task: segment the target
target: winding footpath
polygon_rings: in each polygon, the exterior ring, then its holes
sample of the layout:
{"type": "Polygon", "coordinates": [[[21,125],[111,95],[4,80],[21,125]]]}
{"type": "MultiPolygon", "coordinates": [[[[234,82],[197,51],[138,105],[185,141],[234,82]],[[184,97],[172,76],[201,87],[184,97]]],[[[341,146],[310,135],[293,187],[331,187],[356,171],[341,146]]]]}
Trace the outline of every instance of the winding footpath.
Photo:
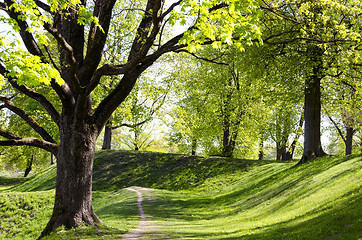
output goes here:
{"type": "Polygon", "coordinates": [[[148,195],[148,201],[152,200],[151,194],[151,190],[149,189],[138,187],[129,187],[131,188],[126,188],[126,190],[134,192],[138,195],[138,198],[137,203],[140,215],[141,220],[140,223],[136,229],[132,230],[123,237],[123,240],[139,240],[144,238],[147,239],[159,239],[155,237],[158,235],[157,234],[156,230],[157,226],[155,222],[153,221],[148,220],[142,206],[143,196],[141,191],[146,192],[148,195]]]}

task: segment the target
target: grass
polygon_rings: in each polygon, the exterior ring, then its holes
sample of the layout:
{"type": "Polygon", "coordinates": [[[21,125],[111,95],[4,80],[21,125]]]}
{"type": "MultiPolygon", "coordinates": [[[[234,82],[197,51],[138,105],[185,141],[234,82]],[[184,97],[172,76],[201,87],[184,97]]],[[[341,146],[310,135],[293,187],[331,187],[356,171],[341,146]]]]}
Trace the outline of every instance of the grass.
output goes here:
{"type": "MultiPolygon", "coordinates": [[[[54,196],[54,190],[49,191],[29,192],[21,193],[17,192],[5,193],[0,193],[0,239],[35,239],[40,235],[41,231],[46,225],[51,215],[52,211],[54,196]]],[[[138,225],[139,218],[136,203],[137,196],[125,190],[121,190],[116,192],[93,192],[93,203],[96,214],[101,218],[105,225],[100,228],[88,227],[85,226],[79,229],[67,231],[60,229],[55,233],[45,239],[97,239],[98,237],[104,239],[120,239],[122,235],[138,225]]]]}
{"type": "MultiPolygon", "coordinates": [[[[359,155],[347,158],[335,157],[323,158],[295,168],[295,162],[260,161],[236,159],[191,157],[183,155],[128,151],[101,151],[96,154],[94,166],[94,207],[97,214],[107,225],[97,229],[85,226],[79,229],[66,230],[60,229],[46,239],[121,239],[124,233],[137,226],[139,219],[136,201],[137,195],[122,188],[135,185],[154,189],[153,194],[156,200],[143,203],[145,212],[157,221],[159,233],[171,239],[288,239],[292,240],[299,239],[362,239],[362,159],[359,155]]],[[[0,239],[33,239],[37,237],[49,218],[51,211],[54,192],[55,176],[55,168],[51,167],[43,173],[35,176],[26,181],[22,178],[0,178],[0,239]]]]}
{"type": "Polygon", "coordinates": [[[361,196],[362,172],[362,162],[360,157],[350,159],[326,158],[295,168],[293,163],[272,163],[256,167],[247,172],[240,172],[237,180],[220,188],[214,188],[211,182],[204,185],[201,190],[197,188],[190,191],[171,192],[167,191],[156,191],[159,200],[155,203],[148,203],[144,209],[157,220],[163,228],[163,233],[173,239],[274,239],[342,239],[357,239],[362,238],[362,200],[361,196]],[[208,184],[210,190],[204,190],[208,184]]]}

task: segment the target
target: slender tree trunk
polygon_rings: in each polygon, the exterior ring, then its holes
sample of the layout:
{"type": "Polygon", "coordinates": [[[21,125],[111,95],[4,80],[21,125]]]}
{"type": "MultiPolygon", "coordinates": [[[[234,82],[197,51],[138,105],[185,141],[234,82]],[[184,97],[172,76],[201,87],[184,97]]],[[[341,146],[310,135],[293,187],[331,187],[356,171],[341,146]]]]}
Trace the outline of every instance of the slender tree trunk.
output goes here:
{"type": "Polygon", "coordinates": [[[228,117],[224,117],[223,128],[223,142],[222,155],[226,157],[230,157],[232,154],[230,142],[230,123],[227,118],[228,117]]]}
{"type": "Polygon", "coordinates": [[[259,149],[258,160],[263,160],[264,158],[264,141],[263,137],[260,138],[259,149]]]}
{"type": "MultiPolygon", "coordinates": [[[[287,152],[286,150],[285,153],[282,158],[282,160],[292,160],[293,158],[294,153],[297,142],[300,136],[299,131],[298,132],[295,136],[292,143],[289,148],[287,152]]],[[[301,117],[299,123],[299,127],[302,128],[304,121],[304,108],[303,106],[303,111],[301,115],[301,117]]]]}
{"type": "Polygon", "coordinates": [[[50,164],[53,165],[55,163],[54,158],[54,156],[52,152],[51,154],[51,160],[50,164]]]}
{"type": "Polygon", "coordinates": [[[134,148],[135,146],[134,150],[136,151],[139,151],[138,140],[138,135],[135,131],[134,144],[134,148]]]}
{"type": "Polygon", "coordinates": [[[102,148],[102,150],[111,149],[112,137],[112,125],[110,121],[108,121],[105,127],[103,143],[102,148]]]}
{"type": "Polygon", "coordinates": [[[191,154],[192,156],[196,156],[197,142],[197,140],[196,139],[192,139],[191,154]]]}
{"type": "Polygon", "coordinates": [[[302,159],[297,163],[300,164],[309,161],[309,160],[317,157],[326,156],[327,154],[323,151],[321,143],[321,134],[320,130],[321,118],[321,89],[320,85],[322,77],[323,77],[322,72],[321,51],[318,47],[314,47],[313,51],[312,62],[314,64],[313,69],[313,73],[311,77],[306,78],[305,95],[305,106],[304,117],[305,121],[304,142],[304,147],[302,159]]]}
{"type": "Polygon", "coordinates": [[[354,129],[352,127],[348,126],[346,126],[346,130],[345,147],[345,154],[346,156],[352,154],[353,144],[353,139],[354,129]]]}
{"type": "Polygon", "coordinates": [[[28,163],[28,165],[24,173],[24,177],[27,177],[31,170],[32,170],[32,166],[34,158],[34,154],[33,154],[31,159],[28,163]]]}
{"type": "Polygon", "coordinates": [[[64,225],[67,228],[77,227],[84,222],[93,226],[100,221],[94,212],[92,206],[92,179],[93,161],[95,148],[95,144],[98,134],[96,129],[91,125],[84,124],[82,129],[75,129],[74,124],[66,119],[63,119],[60,134],[60,143],[57,155],[57,175],[55,201],[52,216],[40,237],[41,238],[57,228],[64,225]]]}

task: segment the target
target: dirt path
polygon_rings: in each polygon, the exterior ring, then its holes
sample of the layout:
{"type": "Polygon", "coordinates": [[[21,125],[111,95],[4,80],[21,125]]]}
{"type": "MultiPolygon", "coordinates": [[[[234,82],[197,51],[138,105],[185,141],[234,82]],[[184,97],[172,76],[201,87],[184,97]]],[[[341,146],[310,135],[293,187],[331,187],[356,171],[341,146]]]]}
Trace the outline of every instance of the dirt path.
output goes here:
{"type": "Polygon", "coordinates": [[[151,239],[166,239],[162,237],[157,233],[157,226],[156,222],[151,220],[151,216],[146,217],[146,215],[143,209],[142,203],[143,201],[143,192],[146,196],[148,201],[153,201],[152,194],[152,190],[150,189],[138,187],[131,187],[125,189],[136,193],[137,193],[138,197],[137,203],[140,215],[141,220],[139,225],[136,229],[132,230],[123,237],[123,240],[130,240],[151,239]]]}

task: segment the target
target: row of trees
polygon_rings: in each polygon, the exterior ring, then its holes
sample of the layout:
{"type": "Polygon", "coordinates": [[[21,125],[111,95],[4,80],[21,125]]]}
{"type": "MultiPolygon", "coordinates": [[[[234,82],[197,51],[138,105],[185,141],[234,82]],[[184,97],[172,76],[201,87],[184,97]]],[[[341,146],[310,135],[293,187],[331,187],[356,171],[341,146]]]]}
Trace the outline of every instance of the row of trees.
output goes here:
{"type": "MultiPolygon", "coordinates": [[[[360,73],[360,36],[361,32],[360,3],[349,1],[307,1],[271,2],[263,1],[261,8],[265,13],[261,19],[264,45],[246,47],[244,52],[237,52],[233,49],[222,47],[218,49],[203,49],[199,52],[206,51],[213,63],[194,63],[197,70],[190,73],[182,71],[182,82],[185,96],[179,103],[174,113],[176,117],[173,140],[180,143],[181,133],[193,154],[196,141],[201,141],[203,151],[216,146],[218,153],[227,156],[233,152],[236,142],[240,151],[245,147],[245,142],[252,136],[251,144],[246,145],[248,150],[255,150],[257,143],[269,139],[275,141],[277,148],[276,159],[291,159],[298,139],[301,134],[301,129],[304,123],[304,145],[301,163],[315,157],[326,155],[321,144],[321,111],[323,106],[324,113],[331,121],[345,144],[345,155],[351,154],[353,136],[358,135],[361,124],[359,119],[361,94],[360,73]]],[[[190,64],[188,59],[185,64],[190,64]]]]}
{"type": "Polygon", "coordinates": [[[259,151],[262,157],[261,146],[266,139],[273,139],[277,144],[278,158],[291,158],[304,121],[304,148],[301,163],[326,154],[322,149],[320,136],[321,110],[323,106],[332,122],[337,126],[339,118],[346,129],[346,135],[339,126],[340,133],[346,143],[346,151],[351,149],[351,138],[359,129],[360,67],[361,2],[353,0],[326,0],[322,1],[292,0],[288,1],[262,0],[195,1],[191,0],[166,1],[160,0],[97,0],[89,2],[82,0],[43,2],[39,0],[27,1],[0,0],[0,9],[5,15],[0,16],[0,23],[14,29],[0,35],[0,96],[1,106],[0,145],[36,147],[49,152],[57,157],[57,181],[53,214],[41,236],[48,234],[59,226],[76,227],[84,222],[94,225],[101,222],[92,210],[92,169],[96,141],[105,127],[104,148],[111,147],[112,130],[124,126],[134,128],[135,144],[142,127],[164,103],[167,93],[174,89],[171,99],[178,99],[170,112],[173,117],[171,138],[176,142],[186,142],[194,155],[199,148],[206,152],[232,156],[237,148],[241,155],[259,151]],[[171,59],[169,53],[189,53],[191,58],[180,55],[172,73],[167,73],[171,59]],[[158,74],[166,82],[151,82],[158,74]]]}

